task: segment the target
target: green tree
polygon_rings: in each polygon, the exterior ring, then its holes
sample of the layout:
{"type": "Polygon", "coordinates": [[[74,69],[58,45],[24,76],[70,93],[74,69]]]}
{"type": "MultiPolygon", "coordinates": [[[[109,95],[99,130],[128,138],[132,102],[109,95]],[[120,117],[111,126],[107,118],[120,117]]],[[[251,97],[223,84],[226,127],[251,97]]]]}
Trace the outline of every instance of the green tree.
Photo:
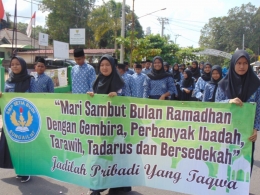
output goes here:
{"type": "MultiPolygon", "coordinates": [[[[256,54],[260,43],[260,8],[256,8],[255,6],[250,3],[247,4],[244,4],[240,7],[235,7],[229,10],[228,15],[226,16],[215,18],[211,18],[208,24],[205,25],[201,31],[201,34],[199,42],[200,46],[204,48],[215,49],[231,53],[237,49],[235,48],[242,48],[242,39],[244,33],[245,39],[245,48],[250,48],[256,54]]],[[[211,57],[208,58],[213,62],[217,64],[224,64],[224,58],[211,57]]]]}
{"type": "Polygon", "coordinates": [[[93,7],[95,0],[41,0],[43,5],[41,9],[43,11],[48,11],[50,12],[47,18],[46,23],[48,29],[48,33],[50,36],[50,40],[56,40],[60,41],[69,42],[69,28],[86,28],[87,47],[90,47],[93,38],[92,34],[93,34],[87,24],[88,17],[93,7]]]}
{"type": "MultiPolygon", "coordinates": [[[[161,49],[153,48],[151,48],[150,41],[149,39],[145,38],[139,38],[135,37],[133,40],[132,57],[132,62],[140,62],[143,58],[149,59],[157,55],[160,55],[161,53],[161,49]]],[[[130,54],[131,48],[131,36],[129,36],[125,38],[120,37],[116,39],[118,43],[123,44],[127,52],[125,52],[130,54]]],[[[127,56],[128,60],[130,57],[131,56],[127,56]]]]}
{"type": "Polygon", "coordinates": [[[168,62],[168,63],[172,64],[178,61],[178,60],[176,57],[176,52],[180,49],[178,45],[174,43],[168,41],[167,36],[165,37],[161,37],[159,34],[155,35],[152,34],[144,37],[150,41],[150,49],[161,49],[161,51],[160,55],[163,59],[163,60],[168,62]]]}
{"type": "Polygon", "coordinates": [[[200,60],[198,59],[199,57],[194,54],[194,52],[198,52],[198,49],[194,49],[193,47],[185,47],[187,48],[182,48],[178,51],[176,52],[176,56],[178,60],[178,63],[183,63],[190,62],[196,60],[200,60]]]}
{"type": "Polygon", "coordinates": [[[121,3],[116,3],[115,1],[111,0],[110,1],[96,9],[94,9],[90,15],[89,21],[88,24],[93,31],[94,33],[95,41],[100,42],[101,38],[109,31],[111,30],[113,32],[114,48],[117,49],[117,45],[115,39],[117,37],[117,33],[121,28],[121,20],[120,15],[122,7],[121,3]]]}
{"type": "MultiPolygon", "coordinates": [[[[150,35],[139,39],[135,36],[133,40],[133,44],[132,51],[133,49],[132,56],[132,60],[135,61],[140,61],[145,58],[150,59],[156,56],[156,55],[160,55],[163,59],[165,61],[172,64],[173,63],[177,61],[176,54],[176,53],[180,48],[175,44],[171,43],[166,40],[168,39],[164,37],[160,37],[160,35],[150,35]]],[[[131,47],[131,36],[129,36],[125,38],[119,37],[121,38],[117,38],[118,43],[122,43],[126,49],[126,53],[130,53],[131,47]]],[[[131,57],[129,56],[125,56],[129,59],[131,57]]]]}
{"type": "MultiPolygon", "coordinates": [[[[91,12],[88,24],[94,33],[95,41],[98,42],[99,47],[111,47],[113,42],[114,47],[116,50],[118,46],[116,42],[116,39],[121,32],[121,17],[122,3],[118,3],[113,0],[111,0],[95,9],[91,12]]],[[[126,5],[126,34],[130,34],[128,33],[131,32],[132,14],[130,7],[126,5]]],[[[137,32],[137,36],[138,38],[143,37],[143,33],[142,28],[136,16],[135,17],[135,25],[134,27],[137,32]]]]}
{"type": "Polygon", "coordinates": [[[27,30],[28,25],[29,24],[20,22],[18,23],[17,24],[17,30],[24,34],[26,34],[26,30],[27,30]]]}

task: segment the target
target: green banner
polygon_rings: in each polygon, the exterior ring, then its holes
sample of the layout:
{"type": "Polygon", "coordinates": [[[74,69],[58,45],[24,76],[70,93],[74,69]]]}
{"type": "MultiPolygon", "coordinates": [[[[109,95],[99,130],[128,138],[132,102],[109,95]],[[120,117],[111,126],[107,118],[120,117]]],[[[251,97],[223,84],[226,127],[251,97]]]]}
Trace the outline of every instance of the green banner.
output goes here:
{"type": "Polygon", "coordinates": [[[100,189],[124,186],[145,186],[192,194],[226,194],[243,195],[249,193],[250,169],[252,144],[248,139],[252,133],[256,105],[252,103],[246,103],[241,107],[232,104],[218,103],[167,101],[122,97],[115,97],[111,98],[106,95],[96,95],[92,97],[85,94],[81,95],[69,94],[34,94],[4,93],[0,99],[4,128],[16,173],[20,175],[43,175],[63,181],[94,189],[100,189]]]}

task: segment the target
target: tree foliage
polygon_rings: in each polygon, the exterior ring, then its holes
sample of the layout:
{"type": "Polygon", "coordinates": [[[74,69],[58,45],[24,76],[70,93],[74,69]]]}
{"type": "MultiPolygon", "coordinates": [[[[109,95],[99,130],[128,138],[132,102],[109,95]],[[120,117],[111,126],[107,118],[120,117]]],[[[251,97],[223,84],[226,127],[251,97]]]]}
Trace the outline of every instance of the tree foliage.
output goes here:
{"type": "MultiPolygon", "coordinates": [[[[177,44],[169,43],[165,37],[160,37],[160,35],[152,35],[152,34],[143,38],[139,38],[139,39],[135,36],[134,35],[132,50],[133,50],[132,55],[132,60],[135,61],[140,61],[145,58],[150,59],[158,55],[160,55],[163,59],[165,61],[172,64],[178,60],[176,57],[176,52],[180,50],[180,49],[177,44]]],[[[129,51],[125,53],[130,53],[131,47],[131,36],[127,36],[129,37],[123,38],[121,37],[116,39],[118,42],[123,44],[127,51],[129,51]]],[[[127,56],[128,60],[131,56],[127,56]]]]}
{"type": "MultiPolygon", "coordinates": [[[[142,38],[138,39],[136,36],[133,40],[132,57],[132,61],[135,62],[139,62],[143,60],[144,58],[149,59],[157,55],[160,55],[162,50],[158,48],[151,48],[150,40],[146,38],[142,38]]],[[[126,53],[130,54],[131,48],[131,36],[129,36],[125,38],[120,37],[116,39],[118,43],[123,44],[127,52],[126,53]]],[[[125,56],[129,59],[130,57],[130,55],[125,56]]]]}
{"type": "Polygon", "coordinates": [[[260,43],[260,8],[256,8],[255,6],[250,3],[247,4],[244,4],[240,7],[235,7],[229,10],[227,16],[211,18],[207,24],[203,28],[201,31],[201,34],[199,42],[200,46],[204,48],[210,48],[228,52],[232,52],[236,50],[236,48],[242,48],[243,33],[245,37],[245,48],[249,48],[255,52],[257,51],[260,43]]]}
{"type": "Polygon", "coordinates": [[[200,51],[201,49],[199,48],[195,49],[197,48],[189,47],[185,47],[187,48],[182,48],[178,51],[176,53],[176,58],[178,59],[178,63],[185,63],[190,62],[195,60],[200,61],[204,60],[205,62],[205,57],[201,56],[200,57],[194,54],[196,52],[200,51]]]}
{"type": "MultiPolygon", "coordinates": [[[[92,11],[89,18],[88,23],[94,34],[95,40],[96,41],[98,42],[100,47],[111,47],[113,42],[115,50],[116,49],[117,49],[116,39],[121,32],[122,3],[120,2],[115,2],[114,0],[110,0],[92,11]]],[[[129,6],[127,4],[125,8],[126,14],[126,22],[125,20],[126,28],[126,34],[131,31],[132,13],[129,6]]],[[[142,28],[136,16],[135,17],[135,30],[138,34],[136,36],[140,38],[144,35],[143,34],[142,28]]]]}
{"type": "Polygon", "coordinates": [[[56,40],[60,41],[69,42],[69,28],[86,28],[86,32],[87,46],[88,48],[92,44],[91,41],[93,38],[92,33],[87,23],[88,17],[93,7],[95,0],[41,0],[43,5],[41,9],[43,11],[48,11],[50,12],[47,18],[46,23],[51,40],[56,40]]]}
{"type": "Polygon", "coordinates": [[[178,45],[168,41],[167,37],[161,37],[159,34],[155,35],[151,35],[153,34],[146,36],[146,40],[147,38],[150,42],[150,49],[156,48],[157,49],[161,49],[161,51],[160,56],[164,59],[162,60],[166,61],[171,64],[178,61],[178,60],[176,57],[176,52],[180,50],[180,49],[178,46],[178,45]]]}

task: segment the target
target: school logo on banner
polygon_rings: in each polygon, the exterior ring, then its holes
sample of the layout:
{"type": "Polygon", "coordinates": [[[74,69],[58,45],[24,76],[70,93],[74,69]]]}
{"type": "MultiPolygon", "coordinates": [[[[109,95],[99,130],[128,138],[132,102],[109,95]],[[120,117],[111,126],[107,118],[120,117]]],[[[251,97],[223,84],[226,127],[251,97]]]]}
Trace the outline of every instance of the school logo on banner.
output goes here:
{"type": "Polygon", "coordinates": [[[21,143],[25,143],[33,141],[38,135],[40,131],[40,116],[38,111],[36,107],[33,103],[26,99],[22,98],[14,98],[8,103],[4,109],[4,123],[9,136],[13,141],[21,143]]]}

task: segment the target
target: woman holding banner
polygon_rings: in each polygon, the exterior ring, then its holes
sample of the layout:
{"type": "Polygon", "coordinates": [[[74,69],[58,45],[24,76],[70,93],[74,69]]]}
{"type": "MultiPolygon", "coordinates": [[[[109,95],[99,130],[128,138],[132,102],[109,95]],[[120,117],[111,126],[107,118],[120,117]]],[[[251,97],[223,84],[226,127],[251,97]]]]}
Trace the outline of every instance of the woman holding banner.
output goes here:
{"type": "Polygon", "coordinates": [[[257,133],[260,129],[260,81],[253,71],[250,65],[250,59],[249,55],[246,51],[242,50],[237,50],[233,55],[231,59],[230,68],[228,74],[219,82],[216,94],[216,102],[227,102],[235,104],[242,107],[244,102],[256,102],[256,112],[255,116],[253,133],[248,139],[253,142],[252,147],[251,173],[253,166],[254,162],[253,153],[254,155],[255,142],[257,138],[257,133]]]}
{"type": "MultiPolygon", "coordinates": [[[[11,71],[10,76],[8,80],[6,81],[5,86],[5,92],[16,92],[20,93],[29,92],[34,92],[36,88],[35,82],[33,76],[28,75],[26,63],[24,59],[18,56],[11,58],[11,65],[10,63],[11,71]]],[[[13,168],[9,150],[4,132],[3,130],[2,132],[0,142],[0,167],[3,168],[13,168]]],[[[30,176],[22,176],[16,175],[19,180],[20,178],[22,183],[26,182],[30,180],[30,176]]],[[[2,94],[0,91],[0,96],[1,98],[2,94]]]]}
{"type": "MultiPolygon", "coordinates": [[[[93,97],[95,93],[98,94],[108,94],[109,97],[112,97],[117,96],[117,93],[120,93],[125,83],[117,71],[114,59],[112,56],[106,54],[102,56],[98,64],[99,74],[95,81],[93,85],[93,92],[88,92],[86,93],[93,97]]],[[[121,192],[127,192],[131,191],[131,187],[122,187],[118,188],[110,188],[109,193],[109,195],[121,194],[119,193],[121,192]]],[[[92,190],[92,193],[89,195],[100,195],[100,191],[101,193],[107,189],[100,189],[98,190],[92,190]]]]}

